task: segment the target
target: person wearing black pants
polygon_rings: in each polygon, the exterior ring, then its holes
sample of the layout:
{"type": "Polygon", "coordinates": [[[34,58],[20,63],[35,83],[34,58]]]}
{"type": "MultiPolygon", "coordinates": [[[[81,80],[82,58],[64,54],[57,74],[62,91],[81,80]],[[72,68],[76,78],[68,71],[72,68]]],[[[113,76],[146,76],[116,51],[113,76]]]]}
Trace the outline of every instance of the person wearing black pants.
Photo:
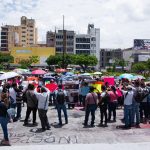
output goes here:
{"type": "Polygon", "coordinates": [[[97,108],[97,101],[98,97],[96,93],[94,91],[94,87],[91,86],[90,89],[90,91],[87,95],[85,101],[85,119],[83,125],[86,126],[88,125],[89,114],[91,113],[91,125],[90,123],[91,127],[94,127],[95,116],[95,112],[97,108]]]}
{"type": "Polygon", "coordinates": [[[41,87],[40,92],[38,93],[35,91],[36,96],[38,100],[38,110],[40,121],[41,121],[42,131],[49,130],[50,128],[50,126],[47,115],[49,100],[50,91],[45,87],[41,87]]]}
{"type": "Polygon", "coordinates": [[[110,97],[110,99],[108,105],[108,121],[111,121],[111,115],[113,111],[113,122],[116,122],[116,112],[117,104],[118,94],[115,87],[113,86],[111,86],[111,91],[108,92],[108,93],[110,97]]]}
{"type": "Polygon", "coordinates": [[[36,107],[32,108],[31,107],[27,107],[26,115],[24,123],[24,125],[28,125],[28,120],[31,113],[32,110],[33,116],[33,125],[36,125],[36,116],[37,108],[36,107]]]}
{"type": "Polygon", "coordinates": [[[28,121],[31,111],[33,112],[33,125],[37,125],[36,120],[36,115],[37,109],[38,101],[34,92],[34,85],[33,84],[29,84],[28,87],[28,89],[26,93],[27,101],[27,108],[26,115],[24,123],[24,125],[28,125],[28,121]]]}
{"type": "Polygon", "coordinates": [[[101,115],[100,126],[108,127],[107,126],[107,107],[109,99],[109,96],[107,92],[106,93],[106,88],[103,84],[101,88],[102,90],[102,92],[99,100],[100,114],[101,115]],[[103,119],[105,116],[105,123],[103,126],[103,119]]]}

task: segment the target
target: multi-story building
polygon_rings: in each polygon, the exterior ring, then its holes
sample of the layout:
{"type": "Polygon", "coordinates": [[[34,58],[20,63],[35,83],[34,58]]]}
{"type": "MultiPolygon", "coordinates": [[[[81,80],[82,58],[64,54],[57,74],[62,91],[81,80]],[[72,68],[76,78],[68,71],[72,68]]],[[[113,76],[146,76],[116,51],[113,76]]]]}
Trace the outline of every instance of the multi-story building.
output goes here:
{"type": "Polygon", "coordinates": [[[21,41],[21,46],[28,46],[26,47],[30,46],[33,46],[37,44],[37,28],[35,26],[35,20],[33,19],[28,19],[27,17],[23,16],[21,18],[21,26],[20,24],[21,28],[21,33],[20,37],[21,41]]]}
{"type": "Polygon", "coordinates": [[[74,53],[74,31],[63,30],[59,30],[55,32],[48,31],[46,37],[46,42],[47,46],[55,46],[56,50],[56,54],[59,54],[65,52],[63,53],[72,54],[74,53]]]}
{"type": "Polygon", "coordinates": [[[86,54],[90,55],[91,53],[91,39],[90,35],[81,34],[77,34],[75,37],[75,54],[86,54]]]}
{"type": "Polygon", "coordinates": [[[1,27],[1,51],[10,51],[11,48],[17,46],[24,46],[22,47],[29,46],[35,46],[37,43],[37,29],[35,27],[35,20],[33,19],[27,19],[27,17],[23,16],[21,18],[21,24],[19,26],[7,25],[1,27]]]}
{"type": "Polygon", "coordinates": [[[47,46],[55,46],[56,48],[56,54],[62,53],[75,54],[83,54],[94,55],[97,57],[98,61],[98,63],[97,68],[98,68],[100,60],[99,56],[100,48],[100,29],[94,28],[94,24],[89,24],[87,34],[75,34],[75,32],[73,31],[63,30],[59,30],[54,32],[50,31],[47,32],[46,37],[46,42],[47,46]]]}
{"type": "Polygon", "coordinates": [[[121,49],[101,49],[100,52],[100,68],[103,69],[104,69],[112,65],[114,63],[112,62],[116,60],[114,59],[122,59],[123,57],[123,53],[121,49]]]}
{"type": "Polygon", "coordinates": [[[100,49],[100,29],[96,28],[94,28],[94,24],[90,24],[89,23],[88,28],[87,34],[76,34],[75,37],[75,49],[74,47],[75,54],[84,54],[95,55],[97,57],[98,61],[97,69],[98,67],[99,69],[100,59],[99,55],[100,49]]]}
{"type": "Polygon", "coordinates": [[[47,47],[54,47],[55,45],[55,32],[49,31],[46,33],[46,43],[47,47]]]}

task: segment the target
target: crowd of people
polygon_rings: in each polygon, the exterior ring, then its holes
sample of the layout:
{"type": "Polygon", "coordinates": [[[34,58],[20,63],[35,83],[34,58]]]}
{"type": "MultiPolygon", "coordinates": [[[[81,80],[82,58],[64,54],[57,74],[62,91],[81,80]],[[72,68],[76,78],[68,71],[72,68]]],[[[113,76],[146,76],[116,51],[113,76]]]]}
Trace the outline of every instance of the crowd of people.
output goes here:
{"type": "MultiPolygon", "coordinates": [[[[122,119],[124,122],[124,126],[121,127],[124,129],[129,129],[132,127],[140,128],[140,123],[150,123],[150,84],[145,84],[144,80],[128,81],[124,82],[120,81],[114,85],[109,85],[107,82],[101,86],[101,92],[99,92],[99,89],[95,89],[92,85],[91,87],[86,80],[79,80],[78,83],[79,89],[78,96],[74,96],[76,105],[78,106],[82,106],[85,113],[85,118],[83,122],[84,127],[95,127],[95,112],[98,108],[100,111],[100,118],[99,127],[108,127],[108,123],[112,122],[116,122],[117,117],[116,115],[116,111],[118,107],[124,108],[124,114],[122,119]],[[91,115],[91,121],[90,126],[88,123],[90,113],[91,115]]],[[[41,79],[36,85],[34,82],[27,84],[29,85],[25,88],[21,85],[22,81],[21,78],[18,82],[14,79],[10,82],[8,81],[4,83],[0,82],[0,122],[4,134],[4,138],[1,142],[1,144],[6,145],[10,145],[9,141],[8,132],[7,126],[8,122],[19,121],[22,117],[22,108],[26,102],[26,113],[23,126],[27,126],[29,123],[29,118],[32,111],[32,115],[33,113],[32,122],[33,125],[37,125],[37,110],[41,124],[41,131],[50,130],[51,126],[48,119],[47,114],[49,106],[53,105],[57,111],[58,115],[58,125],[62,126],[63,124],[61,112],[63,111],[65,120],[65,124],[68,124],[68,119],[67,108],[66,103],[69,107],[69,98],[68,93],[63,84],[59,84],[52,80],[49,82],[55,86],[48,86],[44,84],[41,79]]]]}

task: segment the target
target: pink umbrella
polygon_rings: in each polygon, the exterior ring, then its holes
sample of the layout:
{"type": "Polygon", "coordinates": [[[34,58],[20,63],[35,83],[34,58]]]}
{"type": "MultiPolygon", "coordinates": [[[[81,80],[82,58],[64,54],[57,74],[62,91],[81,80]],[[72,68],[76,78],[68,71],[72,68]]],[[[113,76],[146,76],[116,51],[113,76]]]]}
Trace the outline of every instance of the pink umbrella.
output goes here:
{"type": "Polygon", "coordinates": [[[56,69],[55,72],[59,73],[66,72],[66,69],[59,68],[61,69],[56,69]]]}
{"type": "Polygon", "coordinates": [[[47,73],[43,70],[36,70],[32,71],[32,74],[35,74],[42,75],[47,73]]]}

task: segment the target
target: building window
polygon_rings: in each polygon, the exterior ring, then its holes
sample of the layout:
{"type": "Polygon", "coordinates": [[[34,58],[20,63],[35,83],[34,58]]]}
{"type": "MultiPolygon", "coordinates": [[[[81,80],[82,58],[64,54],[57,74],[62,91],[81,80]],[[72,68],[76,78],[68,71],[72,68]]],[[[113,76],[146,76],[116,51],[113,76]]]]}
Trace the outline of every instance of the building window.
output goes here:
{"type": "Polygon", "coordinates": [[[90,38],[76,38],[76,43],[90,43],[90,38]]]}
{"type": "Polygon", "coordinates": [[[88,50],[76,50],[76,54],[88,54],[89,56],[90,52],[89,50],[88,50]]]}
{"type": "Polygon", "coordinates": [[[90,44],[76,44],[76,49],[90,49],[90,44]]]}
{"type": "Polygon", "coordinates": [[[110,52],[107,52],[107,56],[110,56],[110,52]]]}
{"type": "Polygon", "coordinates": [[[93,37],[92,36],[91,41],[96,41],[96,39],[97,38],[93,37]]]}
{"type": "Polygon", "coordinates": [[[67,48],[67,52],[73,52],[73,48],[67,48]]]}

